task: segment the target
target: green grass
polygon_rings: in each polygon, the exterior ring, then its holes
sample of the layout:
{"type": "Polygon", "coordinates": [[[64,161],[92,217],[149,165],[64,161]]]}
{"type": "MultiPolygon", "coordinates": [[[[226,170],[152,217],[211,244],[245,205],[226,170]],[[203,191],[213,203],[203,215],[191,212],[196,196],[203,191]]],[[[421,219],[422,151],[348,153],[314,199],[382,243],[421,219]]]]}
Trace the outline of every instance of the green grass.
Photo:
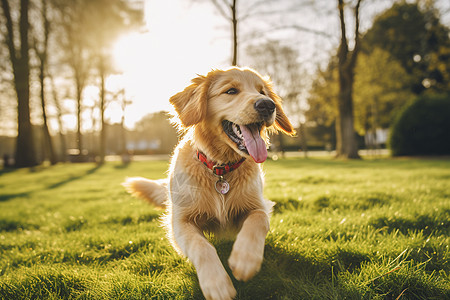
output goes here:
{"type": "MultiPolygon", "coordinates": [[[[265,162],[266,180],[265,196],[277,203],[271,222],[271,229],[266,239],[265,258],[261,271],[255,278],[245,283],[234,281],[240,299],[450,299],[450,160],[393,159],[352,161],[297,158],[265,162]]],[[[69,164],[29,169],[0,171],[0,299],[202,299],[195,271],[191,264],[173,251],[158,220],[162,212],[126,194],[120,184],[126,176],[165,177],[168,161],[135,162],[126,167],[114,162],[98,167],[92,164],[69,164]]],[[[231,242],[213,241],[225,265],[232,246],[231,242]]]]}

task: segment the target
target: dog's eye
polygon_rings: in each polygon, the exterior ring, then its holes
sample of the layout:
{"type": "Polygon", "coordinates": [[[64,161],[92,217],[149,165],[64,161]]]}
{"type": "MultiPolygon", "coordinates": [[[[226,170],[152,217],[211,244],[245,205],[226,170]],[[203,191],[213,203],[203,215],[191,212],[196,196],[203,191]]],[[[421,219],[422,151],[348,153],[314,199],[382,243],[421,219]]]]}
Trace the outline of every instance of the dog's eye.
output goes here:
{"type": "Polygon", "coordinates": [[[225,93],[229,95],[233,95],[238,94],[239,91],[235,88],[230,88],[230,89],[225,92],[225,93]]]}
{"type": "Polygon", "coordinates": [[[264,91],[262,89],[260,92],[261,95],[266,95],[264,91]]]}

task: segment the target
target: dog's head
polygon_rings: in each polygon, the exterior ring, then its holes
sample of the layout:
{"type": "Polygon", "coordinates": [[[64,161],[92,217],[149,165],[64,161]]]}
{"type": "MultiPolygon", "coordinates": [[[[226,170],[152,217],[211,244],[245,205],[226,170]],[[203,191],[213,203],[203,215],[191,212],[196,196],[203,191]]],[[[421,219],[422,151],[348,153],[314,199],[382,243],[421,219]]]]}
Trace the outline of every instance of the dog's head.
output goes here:
{"type": "Polygon", "coordinates": [[[211,144],[219,148],[226,145],[242,156],[250,156],[258,163],[265,161],[267,157],[266,143],[264,137],[267,128],[274,128],[289,135],[294,135],[294,129],[283,111],[280,98],[273,90],[271,82],[252,70],[235,67],[227,70],[218,70],[212,71],[205,76],[200,76],[192,80],[192,84],[183,91],[171,97],[170,101],[177,113],[182,127],[186,128],[195,126],[197,130],[208,136],[211,144]]]}

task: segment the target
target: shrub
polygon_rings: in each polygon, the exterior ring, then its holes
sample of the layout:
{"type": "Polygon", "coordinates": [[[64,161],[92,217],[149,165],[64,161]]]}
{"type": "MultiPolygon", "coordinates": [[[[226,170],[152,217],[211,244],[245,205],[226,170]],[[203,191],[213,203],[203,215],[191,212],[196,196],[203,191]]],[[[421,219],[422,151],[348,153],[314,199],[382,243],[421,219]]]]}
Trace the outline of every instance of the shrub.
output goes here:
{"type": "Polygon", "coordinates": [[[435,155],[450,154],[450,95],[422,95],[406,106],[399,114],[393,124],[389,140],[389,145],[394,156],[411,155],[435,155]]]}

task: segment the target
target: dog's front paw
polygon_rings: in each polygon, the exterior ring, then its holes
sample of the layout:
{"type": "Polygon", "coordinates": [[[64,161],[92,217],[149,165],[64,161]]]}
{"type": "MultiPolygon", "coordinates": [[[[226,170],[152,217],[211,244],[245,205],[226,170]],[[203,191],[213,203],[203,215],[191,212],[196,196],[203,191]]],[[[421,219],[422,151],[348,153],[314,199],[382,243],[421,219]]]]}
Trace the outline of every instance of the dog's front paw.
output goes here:
{"type": "Polygon", "coordinates": [[[231,269],[234,276],[237,280],[246,281],[250,279],[260,270],[263,259],[263,248],[259,250],[257,246],[250,247],[246,247],[237,243],[235,243],[231,254],[228,261],[230,269],[231,269]]]}
{"type": "Polygon", "coordinates": [[[236,291],[229,276],[223,268],[219,271],[214,273],[206,274],[199,274],[199,281],[204,297],[208,300],[232,300],[236,295],[236,291]]]}

